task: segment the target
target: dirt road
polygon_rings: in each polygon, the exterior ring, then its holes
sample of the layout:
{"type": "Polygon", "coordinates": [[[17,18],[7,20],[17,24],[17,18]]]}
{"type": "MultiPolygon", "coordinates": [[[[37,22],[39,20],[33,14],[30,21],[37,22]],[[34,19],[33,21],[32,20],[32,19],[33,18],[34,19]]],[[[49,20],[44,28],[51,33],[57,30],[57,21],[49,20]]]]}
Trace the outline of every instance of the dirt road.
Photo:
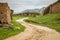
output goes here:
{"type": "Polygon", "coordinates": [[[20,23],[25,26],[26,26],[26,27],[25,31],[14,36],[10,37],[4,40],[60,40],[60,33],[59,33],[56,31],[52,29],[45,27],[32,24],[27,23],[22,20],[26,19],[27,18],[22,18],[24,19],[20,19],[16,21],[20,23]]]}

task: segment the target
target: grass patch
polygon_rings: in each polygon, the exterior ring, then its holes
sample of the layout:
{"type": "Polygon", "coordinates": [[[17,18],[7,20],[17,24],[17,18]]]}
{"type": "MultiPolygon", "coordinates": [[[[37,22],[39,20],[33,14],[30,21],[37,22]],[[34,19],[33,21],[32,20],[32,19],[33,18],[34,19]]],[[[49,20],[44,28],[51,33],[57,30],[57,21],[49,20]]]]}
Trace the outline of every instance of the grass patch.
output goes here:
{"type": "MultiPolygon", "coordinates": [[[[33,17],[29,17],[28,21],[29,20],[31,20],[37,23],[34,24],[37,24],[38,22],[39,25],[46,26],[50,28],[55,29],[55,30],[60,32],[60,13],[55,13],[57,14],[48,14],[44,16],[33,17]]],[[[29,22],[32,23],[34,22],[29,22]]]]}
{"type": "Polygon", "coordinates": [[[0,28],[0,40],[4,40],[4,39],[9,37],[13,35],[15,35],[23,31],[24,31],[25,27],[15,21],[18,19],[23,17],[19,16],[13,16],[12,25],[13,23],[12,27],[15,29],[8,29],[0,28]]]}

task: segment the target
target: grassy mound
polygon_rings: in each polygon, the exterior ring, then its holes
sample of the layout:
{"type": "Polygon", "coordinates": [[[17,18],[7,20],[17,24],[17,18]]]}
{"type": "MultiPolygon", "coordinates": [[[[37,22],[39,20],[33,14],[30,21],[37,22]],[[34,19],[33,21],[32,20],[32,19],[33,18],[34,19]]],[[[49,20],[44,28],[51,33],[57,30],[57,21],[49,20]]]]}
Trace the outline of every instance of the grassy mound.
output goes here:
{"type": "MultiPolygon", "coordinates": [[[[28,21],[29,20],[36,22],[35,24],[37,24],[38,22],[39,25],[46,26],[50,28],[54,29],[60,32],[60,13],[55,13],[57,14],[48,14],[44,16],[33,17],[29,17],[28,21]]],[[[29,22],[32,23],[34,22],[29,22]]]]}

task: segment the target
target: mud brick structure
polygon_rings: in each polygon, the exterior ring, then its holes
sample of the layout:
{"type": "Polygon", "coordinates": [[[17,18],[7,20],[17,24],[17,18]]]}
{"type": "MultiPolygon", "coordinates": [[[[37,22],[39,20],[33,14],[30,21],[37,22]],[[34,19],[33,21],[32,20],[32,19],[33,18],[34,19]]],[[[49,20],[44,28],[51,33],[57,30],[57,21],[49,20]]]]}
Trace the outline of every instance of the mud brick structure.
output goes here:
{"type": "Polygon", "coordinates": [[[31,16],[35,17],[41,14],[37,13],[34,13],[30,12],[31,13],[22,13],[19,15],[24,16],[31,16]]]}
{"type": "Polygon", "coordinates": [[[60,0],[58,0],[58,1],[48,6],[42,13],[42,15],[44,15],[50,13],[60,13],[60,0]]]}
{"type": "Polygon", "coordinates": [[[12,19],[13,10],[10,9],[7,3],[0,3],[0,24],[7,24],[11,23],[12,19]]]}

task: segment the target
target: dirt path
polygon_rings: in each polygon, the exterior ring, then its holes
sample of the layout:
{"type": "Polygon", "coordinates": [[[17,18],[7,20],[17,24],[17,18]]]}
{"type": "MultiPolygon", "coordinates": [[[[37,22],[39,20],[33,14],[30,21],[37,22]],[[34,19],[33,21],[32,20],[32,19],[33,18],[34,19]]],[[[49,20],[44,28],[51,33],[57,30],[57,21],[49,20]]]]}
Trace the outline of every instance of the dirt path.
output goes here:
{"type": "Polygon", "coordinates": [[[18,22],[25,26],[26,26],[26,27],[25,31],[21,33],[11,37],[4,40],[60,40],[60,33],[58,33],[58,32],[54,30],[49,28],[36,25],[27,23],[22,20],[26,19],[27,18],[25,18],[17,20],[18,22]]]}

